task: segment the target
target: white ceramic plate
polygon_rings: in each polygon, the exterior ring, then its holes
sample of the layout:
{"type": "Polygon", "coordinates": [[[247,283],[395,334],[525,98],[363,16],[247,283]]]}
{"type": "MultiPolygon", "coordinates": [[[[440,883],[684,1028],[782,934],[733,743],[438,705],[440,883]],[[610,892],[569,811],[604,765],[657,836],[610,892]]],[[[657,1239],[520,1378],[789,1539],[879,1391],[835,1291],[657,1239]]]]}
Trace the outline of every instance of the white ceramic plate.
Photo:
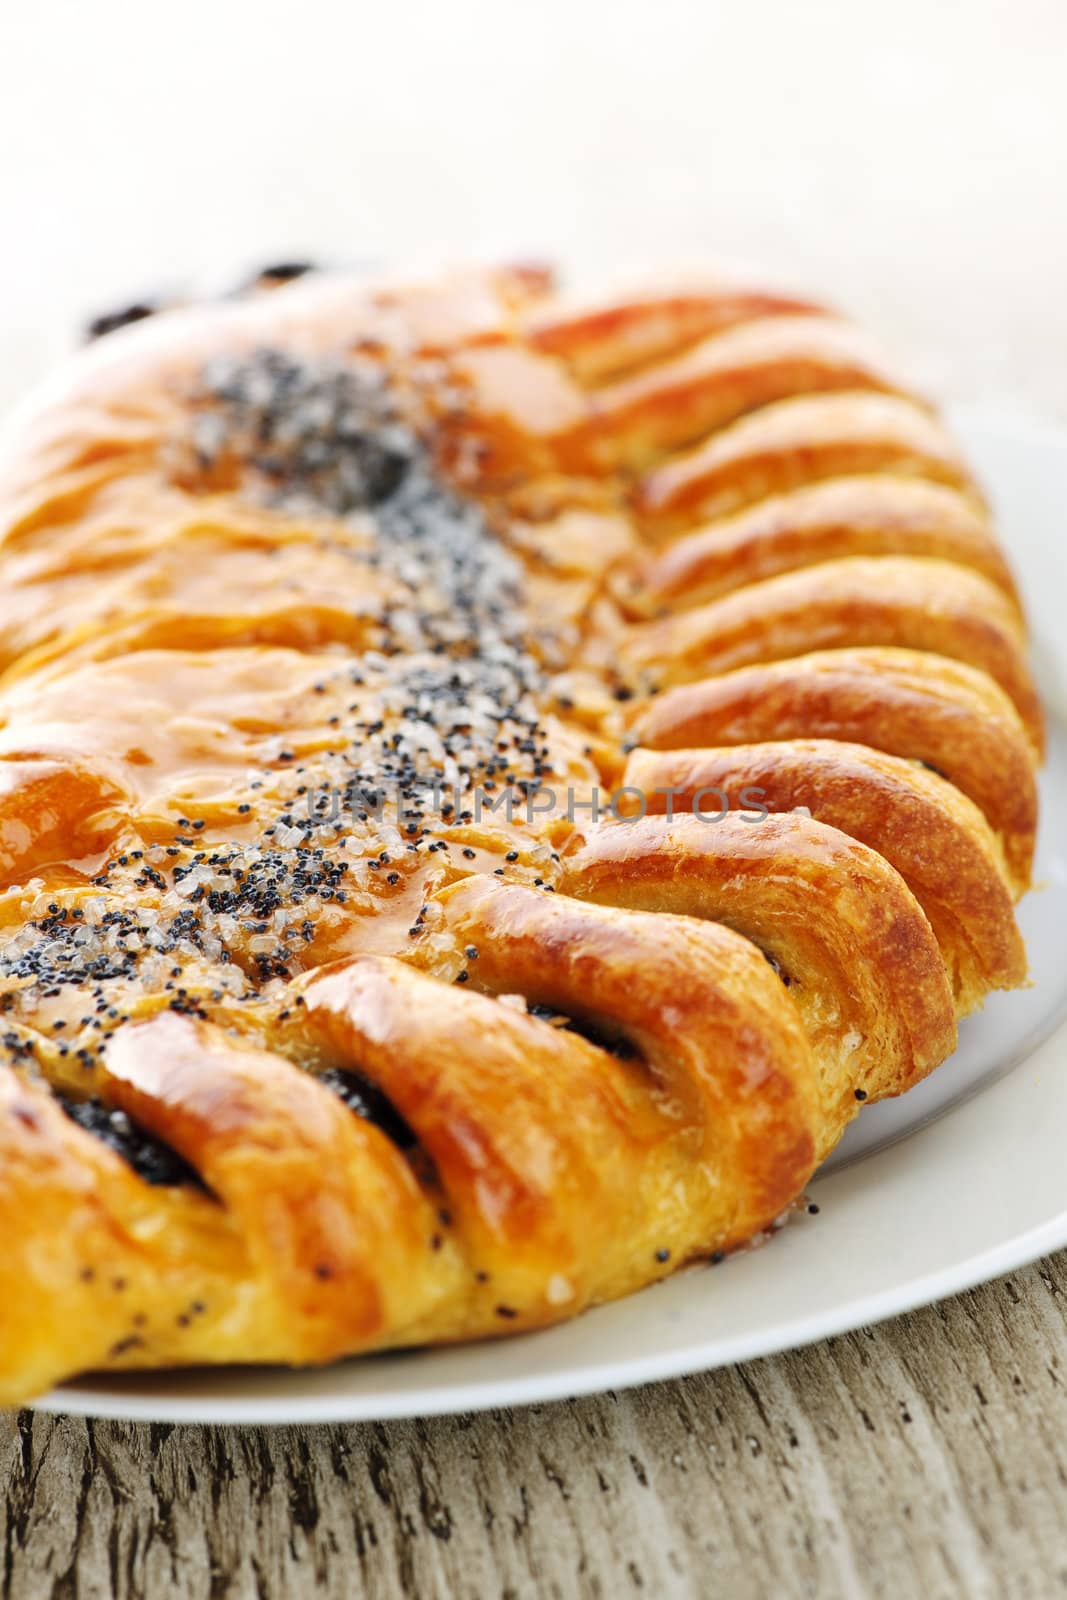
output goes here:
{"type": "Polygon", "coordinates": [[[1049,426],[970,411],[952,419],[994,500],[1002,534],[1022,577],[1036,640],[1037,663],[1053,726],[1035,891],[1021,907],[1034,981],[1029,991],[996,997],[962,1026],[960,1049],[931,1079],[900,1101],[866,1109],[809,1189],[820,1211],[785,1227],[767,1247],[735,1257],[717,1268],[701,1267],[553,1330],[495,1343],[363,1358],[321,1370],[223,1369],[91,1379],[61,1388],[38,1403],[44,1410],[146,1420],[275,1424],[411,1416],[517,1404],[601,1391],[753,1358],[873,1322],[981,1282],[1067,1244],[1067,958],[1067,641],[1067,435],[1049,426]]]}

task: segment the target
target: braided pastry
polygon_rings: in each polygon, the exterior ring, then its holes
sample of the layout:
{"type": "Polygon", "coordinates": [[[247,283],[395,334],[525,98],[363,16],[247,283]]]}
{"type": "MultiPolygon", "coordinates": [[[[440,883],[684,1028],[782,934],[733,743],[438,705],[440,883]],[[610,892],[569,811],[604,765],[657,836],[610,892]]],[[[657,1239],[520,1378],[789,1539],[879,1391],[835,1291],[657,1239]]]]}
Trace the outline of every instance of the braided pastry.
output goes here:
{"type": "Polygon", "coordinates": [[[555,299],[545,272],[513,268],[400,286],[323,276],[260,279],[242,299],[152,317],[95,344],[15,425],[0,470],[0,1002],[4,1015],[0,1092],[0,1403],[13,1403],[83,1369],[212,1362],[323,1362],[353,1352],[530,1330],[745,1244],[789,1209],[862,1102],[901,1093],[954,1050],[957,1019],[1027,976],[1013,905],[1030,880],[1042,731],[1018,596],[978,489],[934,414],[849,324],[805,302],[711,285],[583,307],[555,299]]]}

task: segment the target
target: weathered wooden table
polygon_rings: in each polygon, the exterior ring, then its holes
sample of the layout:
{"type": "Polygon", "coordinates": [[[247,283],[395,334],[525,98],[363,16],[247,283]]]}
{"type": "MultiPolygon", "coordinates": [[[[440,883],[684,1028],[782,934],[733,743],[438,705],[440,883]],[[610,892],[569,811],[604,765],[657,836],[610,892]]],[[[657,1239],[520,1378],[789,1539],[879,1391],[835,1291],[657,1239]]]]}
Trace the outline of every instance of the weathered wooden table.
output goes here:
{"type": "Polygon", "coordinates": [[[0,1468],[8,1487],[0,1506],[3,1600],[57,1596],[234,1600],[305,1596],[446,1597],[604,1596],[855,1597],[1047,1597],[1067,1590],[1067,1257],[1067,1252],[1013,1276],[891,1323],[739,1368],[591,1400],[422,1422],[268,1430],[124,1425],[20,1414],[0,1436],[0,1468]]]}

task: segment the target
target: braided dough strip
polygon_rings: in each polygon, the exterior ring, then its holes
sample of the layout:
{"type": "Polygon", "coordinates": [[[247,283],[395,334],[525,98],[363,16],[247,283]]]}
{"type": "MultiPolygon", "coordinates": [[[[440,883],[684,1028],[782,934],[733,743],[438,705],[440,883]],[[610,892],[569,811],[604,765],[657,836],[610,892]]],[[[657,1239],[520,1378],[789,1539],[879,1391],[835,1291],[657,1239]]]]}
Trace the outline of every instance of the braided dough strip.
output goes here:
{"type": "Polygon", "coordinates": [[[635,751],[629,758],[623,780],[652,814],[701,809],[713,820],[724,806],[742,809],[745,799],[775,812],[801,809],[871,848],[897,871],[917,899],[939,943],[961,1016],[973,1010],[990,989],[1019,987],[1027,977],[1026,953],[1015,921],[1013,888],[997,841],[977,807],[942,778],[900,758],[842,742],[793,740],[709,750],[635,751]]]}
{"type": "Polygon", "coordinates": [[[635,508],[645,527],[653,536],[664,537],[693,522],[732,513],[759,500],[821,479],[859,474],[885,473],[926,480],[967,491],[982,502],[955,445],[931,414],[909,399],[892,395],[848,392],[782,400],[739,420],[693,450],[652,468],[636,485],[635,508]]]}
{"type": "Polygon", "coordinates": [[[638,741],[652,750],[738,745],[755,741],[818,738],[859,744],[935,768],[979,807],[1001,843],[1014,886],[1020,892],[1029,886],[1037,823],[1036,755],[1028,734],[1007,696],[985,673],[942,656],[898,648],[842,648],[742,668],[671,689],[635,710],[633,733],[638,741]]]}
{"type": "MultiPolygon", "coordinates": [[[[780,983],[753,947],[726,928],[587,905],[474,876],[436,896],[457,949],[477,951],[468,961],[470,987],[448,989],[398,963],[357,961],[322,970],[303,982],[309,1029],[330,1052],[356,1062],[402,1112],[433,1159],[468,1259],[490,1273],[493,1304],[503,1299],[522,1322],[552,1317],[551,1279],[562,1273],[577,1304],[616,1296],[651,1279],[665,1262],[729,1247],[769,1224],[803,1185],[813,1163],[820,1108],[810,1050],[780,983]],[[489,995],[514,995],[593,1025],[610,1039],[629,1041],[638,1058],[623,1060],[539,1019],[470,991],[475,983],[489,995]]],[[[457,1332],[486,1331],[484,1305],[457,1332]]]]}
{"type": "Polygon", "coordinates": [[[821,308],[800,300],[736,287],[706,288],[681,286],[673,292],[656,291],[620,298],[605,306],[601,300],[585,307],[562,307],[557,303],[535,310],[524,321],[524,334],[535,349],[561,360],[583,385],[594,385],[661,360],[698,341],[744,323],[774,315],[821,314],[821,308]]]}
{"type": "Polygon", "coordinates": [[[70,1121],[40,1087],[5,1068],[0,1084],[6,1107],[0,1121],[5,1179],[0,1195],[6,1245],[2,1269],[0,1396],[8,1400],[90,1365],[138,1366],[200,1360],[326,1360],[370,1339],[382,1324],[446,1291],[447,1279],[441,1270],[413,1296],[408,1286],[434,1216],[402,1157],[376,1129],[352,1116],[335,1097],[281,1057],[236,1041],[211,1024],[167,1013],[120,1030],[112,1040],[99,1089],[108,1102],[169,1143],[204,1177],[213,1199],[190,1188],[150,1188],[116,1154],[70,1121]]]}
{"type": "Polygon", "coordinates": [[[856,1109],[856,1089],[870,1101],[902,1093],[950,1054],[956,1043],[955,1006],[938,945],[926,917],[902,879],[877,853],[826,824],[795,815],[771,815],[756,824],[733,812],[717,823],[704,824],[691,814],[669,819],[654,816],[597,829],[567,863],[564,891],[586,900],[638,909],[714,919],[744,934],[768,954],[786,978],[814,1049],[823,1084],[825,1121],[819,1144],[820,1158],[834,1144],[856,1109]],[[907,1008],[897,1003],[901,992],[909,996],[907,1008]]]}
{"type": "Polygon", "coordinates": [[[179,1152],[210,1191],[150,1189],[113,1153],[70,1121],[37,1085],[3,1069],[5,1186],[0,1186],[0,1218],[9,1224],[2,1331],[4,1399],[84,1365],[138,1366],[213,1360],[317,1362],[360,1349],[529,1328],[662,1277],[669,1263],[736,1245],[773,1221],[811,1174],[821,1108],[808,1044],[776,977],[754,949],[727,929],[670,918],[652,920],[471,878],[440,897],[458,949],[482,940],[481,982],[492,993],[524,983],[533,1002],[563,1004],[633,1040],[641,1056],[628,1061],[526,1013],[388,958],[366,957],[320,969],[297,985],[299,1023],[270,1027],[312,1071],[202,1020],[166,1012],[117,1032],[96,1085],[101,1097],[179,1152]],[[315,1080],[314,1070],[336,1060],[357,1067],[390,1096],[433,1164],[428,1174],[315,1080]],[[669,1014],[658,1003],[666,984],[675,997],[669,1014]]]}
{"type": "Polygon", "coordinates": [[[1039,699],[1027,666],[1018,616],[1000,591],[976,573],[946,561],[903,557],[866,558],[852,557],[761,581],[698,609],[635,628],[624,646],[627,661],[664,685],[722,673],[751,663],[797,656],[815,650],[857,646],[887,646],[930,652],[961,660],[986,672],[1012,699],[1036,749],[1043,749],[1043,720],[1039,699]]]}
{"type": "Polygon", "coordinates": [[[680,537],[665,550],[654,552],[623,573],[617,586],[620,600],[634,616],[652,616],[666,609],[687,610],[778,574],[852,556],[926,556],[953,562],[981,573],[1018,606],[1014,581],[985,515],[969,497],[954,489],[921,480],[876,475],[824,480],[762,501],[732,516],[721,518],[680,537]]]}
{"type": "Polygon", "coordinates": [[[593,468],[634,472],[766,405],[798,395],[840,391],[901,392],[901,386],[865,334],[853,325],[832,318],[809,316],[790,318],[780,316],[749,322],[709,338],[677,358],[597,390],[591,399],[590,416],[559,445],[564,461],[578,470],[593,468]]]}

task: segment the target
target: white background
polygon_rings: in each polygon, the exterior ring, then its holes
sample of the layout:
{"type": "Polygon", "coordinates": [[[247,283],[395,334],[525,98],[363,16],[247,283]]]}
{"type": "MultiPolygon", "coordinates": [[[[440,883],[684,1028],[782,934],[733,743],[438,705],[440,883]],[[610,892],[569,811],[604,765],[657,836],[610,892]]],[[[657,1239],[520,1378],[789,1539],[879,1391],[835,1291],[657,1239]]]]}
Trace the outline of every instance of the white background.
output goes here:
{"type": "Polygon", "coordinates": [[[580,274],[664,261],[754,263],[770,277],[843,303],[889,337],[941,393],[1067,413],[1067,8],[1063,0],[947,4],[932,0],[793,0],[783,3],[652,0],[457,0],[453,3],[238,0],[0,0],[0,401],[7,399],[70,341],[82,315],[159,285],[221,282],[250,263],[297,254],[394,263],[515,252],[559,257],[580,274]]]}

